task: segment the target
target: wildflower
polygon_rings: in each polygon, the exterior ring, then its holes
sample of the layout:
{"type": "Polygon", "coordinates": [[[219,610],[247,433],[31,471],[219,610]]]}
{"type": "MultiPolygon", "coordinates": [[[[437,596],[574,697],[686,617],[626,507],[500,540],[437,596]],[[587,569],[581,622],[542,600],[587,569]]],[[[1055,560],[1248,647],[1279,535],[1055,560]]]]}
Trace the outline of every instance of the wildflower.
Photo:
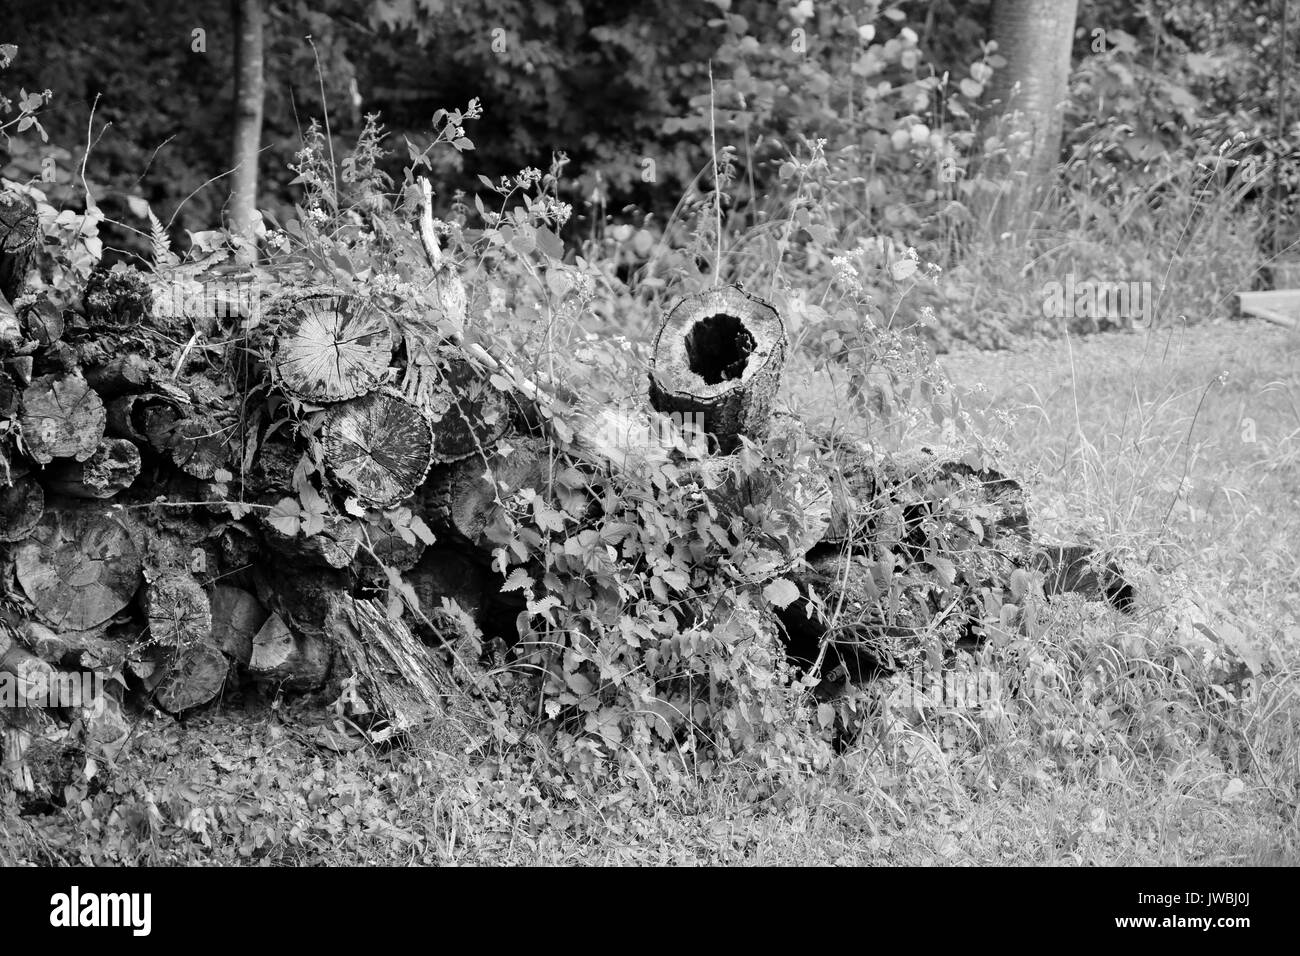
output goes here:
{"type": "Polygon", "coordinates": [[[832,259],[832,266],[835,271],[835,277],[838,282],[852,289],[860,289],[859,275],[858,271],[848,258],[843,256],[837,256],[832,259]]]}
{"type": "Polygon", "coordinates": [[[865,24],[858,27],[857,31],[861,41],[865,43],[869,43],[875,38],[875,27],[871,24],[865,24]]]}
{"type": "Polygon", "coordinates": [[[505,290],[498,286],[492,286],[489,291],[489,306],[490,310],[496,312],[505,311],[507,307],[507,298],[505,290]]]}
{"type": "Polygon", "coordinates": [[[815,12],[814,5],[811,0],[801,0],[798,4],[790,10],[790,14],[796,21],[801,23],[814,16],[815,12]]]}
{"type": "Polygon", "coordinates": [[[918,41],[918,35],[909,27],[903,27],[900,32],[900,37],[907,45],[915,45],[918,41]]]}
{"type": "Polygon", "coordinates": [[[540,182],[542,174],[539,170],[533,167],[528,167],[520,171],[516,179],[516,185],[522,189],[528,189],[540,182]]]}

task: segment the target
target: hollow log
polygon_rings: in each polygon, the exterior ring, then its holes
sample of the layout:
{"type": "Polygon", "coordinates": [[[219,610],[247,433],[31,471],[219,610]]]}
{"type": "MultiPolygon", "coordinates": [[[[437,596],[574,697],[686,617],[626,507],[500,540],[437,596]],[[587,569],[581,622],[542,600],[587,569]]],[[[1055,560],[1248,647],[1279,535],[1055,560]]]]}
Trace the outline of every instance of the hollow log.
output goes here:
{"type": "Polygon", "coordinates": [[[153,379],[153,365],[144,357],[135,353],[127,353],[100,365],[93,366],[86,369],[85,376],[88,383],[105,401],[126,394],[146,391],[153,379]]]}
{"type": "Polygon", "coordinates": [[[423,411],[433,424],[432,460],[436,463],[450,463],[490,448],[504,434],[510,423],[510,408],[505,396],[490,384],[488,377],[457,348],[443,347],[414,356],[403,378],[403,395],[423,411]]]}
{"type": "Polygon", "coordinates": [[[765,435],[780,382],[787,344],[783,323],[772,306],[736,287],[724,287],[689,296],[674,306],[661,327],[654,347],[650,373],[650,401],[660,413],[682,415],[716,438],[720,452],[729,453],[737,447],[742,436],[757,440],[765,435]]]}
{"type": "Polygon", "coordinates": [[[25,538],[39,522],[44,511],[45,503],[44,491],[35,477],[28,473],[13,476],[13,484],[0,486],[0,543],[10,543],[20,541],[25,538]]]}
{"type": "Polygon", "coordinates": [[[93,455],[105,433],[106,419],[105,407],[99,396],[80,375],[51,374],[36,378],[23,390],[21,424],[23,441],[29,455],[39,463],[46,464],[56,458],[73,458],[78,461],[84,461],[93,455]]]}
{"type": "Polygon", "coordinates": [[[362,713],[368,710],[387,718],[394,729],[405,731],[444,714],[447,699],[457,691],[443,664],[414,634],[402,620],[390,618],[381,602],[339,596],[333,603],[329,617],[329,629],[338,642],[341,664],[357,679],[356,694],[351,695],[354,707],[362,713]]]}
{"type": "Polygon", "coordinates": [[[1104,600],[1121,611],[1132,610],[1136,596],[1135,589],[1126,579],[1117,562],[1112,558],[1086,545],[1061,545],[1039,544],[1034,549],[1029,565],[1044,574],[1043,585],[1044,595],[1051,596],[1066,593],[1076,593],[1088,600],[1104,600]]]}
{"type": "Polygon", "coordinates": [[[212,628],[211,643],[237,663],[248,665],[251,658],[254,639],[270,614],[251,593],[231,586],[218,585],[214,590],[211,600],[212,628]]]}
{"type": "Polygon", "coordinates": [[[0,293],[11,303],[20,296],[29,267],[41,240],[41,228],[35,204],[30,198],[15,191],[6,189],[0,191],[0,293]]]}
{"type": "Polygon", "coordinates": [[[295,634],[278,613],[271,613],[254,637],[248,669],[257,679],[290,690],[311,690],[321,687],[328,678],[331,658],[331,648],[323,639],[311,634],[295,634]]]}
{"type": "Polygon", "coordinates": [[[85,499],[108,499],[130,487],[140,473],[141,457],[138,449],[129,439],[105,438],[93,454],[83,462],[63,460],[51,465],[43,475],[45,485],[50,491],[70,497],[85,499]]]}
{"type": "Polygon", "coordinates": [[[430,524],[440,530],[451,533],[480,548],[489,547],[487,532],[505,518],[499,501],[526,487],[542,490],[550,469],[548,444],[538,439],[519,436],[495,450],[486,463],[477,456],[435,469],[420,493],[420,510],[430,524]]]}
{"type": "Polygon", "coordinates": [[[125,526],[103,507],[47,508],[40,522],[15,552],[15,568],[18,581],[42,619],[54,627],[85,631],[110,619],[130,603],[141,583],[141,555],[125,526]]]}
{"type": "Polygon", "coordinates": [[[312,403],[331,403],[359,397],[377,388],[386,381],[392,356],[393,342],[388,320],[373,304],[362,298],[333,290],[310,290],[284,296],[268,307],[268,315],[278,326],[275,344],[274,365],[280,385],[289,393],[312,403]]]}
{"type": "Polygon", "coordinates": [[[159,664],[160,677],[154,689],[154,699],[169,713],[178,714],[211,701],[218,695],[224,686],[229,670],[229,661],[222,652],[207,642],[201,642],[179,649],[168,649],[159,664]]]}
{"type": "Polygon", "coordinates": [[[420,410],[402,397],[384,392],[377,392],[333,407],[327,412],[321,438],[326,465],[334,476],[364,502],[375,507],[389,507],[411,496],[426,478],[432,463],[433,429],[420,410]]]}
{"type": "Polygon", "coordinates": [[[159,394],[148,393],[123,395],[110,400],[106,407],[106,432],[114,437],[127,438],[163,451],[169,446],[171,430],[182,418],[179,403],[171,397],[159,394]]]}

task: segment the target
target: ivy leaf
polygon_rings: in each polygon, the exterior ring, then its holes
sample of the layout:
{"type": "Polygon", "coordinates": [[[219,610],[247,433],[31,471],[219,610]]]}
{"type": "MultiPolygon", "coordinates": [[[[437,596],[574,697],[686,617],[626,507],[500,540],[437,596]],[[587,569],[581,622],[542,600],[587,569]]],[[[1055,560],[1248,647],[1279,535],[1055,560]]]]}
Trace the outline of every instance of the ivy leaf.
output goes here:
{"type": "Polygon", "coordinates": [[[784,609],[799,597],[799,591],[797,586],[786,578],[782,577],[774,580],[764,587],[762,593],[765,599],[779,609],[784,609]]]}

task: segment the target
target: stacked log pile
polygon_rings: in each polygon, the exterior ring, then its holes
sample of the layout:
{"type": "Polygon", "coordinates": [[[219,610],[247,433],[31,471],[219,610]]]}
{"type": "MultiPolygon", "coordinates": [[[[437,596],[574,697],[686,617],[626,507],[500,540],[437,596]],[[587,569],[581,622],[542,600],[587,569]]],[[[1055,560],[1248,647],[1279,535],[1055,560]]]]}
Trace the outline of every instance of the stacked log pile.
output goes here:
{"type": "MultiPolygon", "coordinates": [[[[556,446],[595,472],[628,468],[632,459],[667,452],[612,446],[595,426],[573,432],[548,426],[559,390],[531,380],[482,346],[433,341],[359,294],[328,286],[277,290],[267,301],[219,299],[177,309],[171,288],[196,281],[196,265],[153,276],[122,268],[94,273],[77,303],[26,293],[39,228],[31,202],[9,191],[0,197],[0,672],[34,702],[58,674],[119,674],[85,707],[87,732],[101,741],[124,732],[122,683],[140,704],[180,715],[251,686],[271,693],[325,690],[389,728],[408,729],[443,712],[463,679],[440,649],[457,635],[510,637],[522,605],[489,566],[502,503],[514,490],[544,487],[556,446]],[[390,613],[404,586],[419,605],[390,613]]],[[[779,613],[793,655],[861,678],[917,652],[940,630],[948,644],[979,638],[991,592],[1014,591],[1016,574],[1044,567],[1057,587],[1092,587],[1121,598],[1123,587],[1079,550],[1054,554],[1031,543],[1020,486],[996,473],[927,454],[899,463],[849,449],[836,469],[812,468],[796,486],[809,522],[786,549],[801,595],[779,613]],[[936,544],[935,524],[960,528],[936,544]]],[[[711,451],[690,466],[723,471],[740,445],[802,430],[796,419],[772,412],[787,347],[780,316],[766,303],[734,287],[688,297],[668,315],[656,345],[648,395],[655,411],[701,422],[711,451]]],[[[7,765],[18,783],[35,710],[3,709],[7,765]]],[[[714,481],[710,492],[724,510],[762,501],[763,489],[714,481]]],[[[447,307],[463,325],[464,290],[431,253],[447,307]]],[[[217,263],[201,278],[210,282],[238,278],[217,263]]]]}

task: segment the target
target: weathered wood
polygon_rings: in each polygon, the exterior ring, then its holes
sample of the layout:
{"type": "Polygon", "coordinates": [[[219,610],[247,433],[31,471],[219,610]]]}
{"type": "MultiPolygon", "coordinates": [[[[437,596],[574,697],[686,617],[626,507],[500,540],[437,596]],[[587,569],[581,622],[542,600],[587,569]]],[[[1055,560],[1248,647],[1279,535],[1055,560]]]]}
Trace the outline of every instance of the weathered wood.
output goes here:
{"type": "Polygon", "coordinates": [[[457,690],[442,663],[413,633],[402,620],[389,617],[382,603],[339,596],[332,606],[329,618],[330,629],[337,639],[342,664],[356,679],[355,689],[347,694],[355,711],[376,713],[388,719],[394,730],[408,730],[437,718],[445,712],[446,702],[457,690]]]}
{"type": "Polygon", "coordinates": [[[724,287],[686,297],[673,308],[660,329],[654,348],[650,373],[650,402],[660,413],[689,415],[717,440],[719,450],[727,454],[736,448],[742,436],[757,440],[765,435],[779,385],[787,347],[785,331],[778,313],[768,304],[736,287],[724,287]]]}
{"type": "Polygon", "coordinates": [[[110,400],[106,407],[106,431],[110,436],[125,438],[159,449],[168,448],[171,430],[182,418],[179,403],[171,397],[154,393],[123,395],[110,400]]]}
{"type": "Polygon", "coordinates": [[[383,392],[376,392],[358,399],[332,406],[326,416],[321,439],[326,464],[332,474],[365,503],[378,507],[389,507],[411,496],[426,478],[432,463],[433,434],[431,425],[418,408],[400,396],[383,392]]]}
{"type": "Polygon", "coordinates": [[[42,294],[32,302],[19,310],[19,316],[25,336],[44,348],[62,339],[66,324],[62,311],[51,300],[47,295],[42,294]]]}
{"type": "Polygon", "coordinates": [[[316,635],[294,633],[278,613],[271,613],[254,638],[248,669],[257,679],[290,690],[309,690],[318,688],[324,684],[329,674],[331,658],[331,647],[316,635]]]}
{"type": "Polygon", "coordinates": [[[88,279],[83,296],[83,305],[88,319],[94,325],[117,329],[139,328],[147,321],[153,310],[152,293],[148,276],[133,268],[119,265],[109,269],[96,269],[88,279]]]}
{"type": "Polygon", "coordinates": [[[516,436],[495,450],[486,463],[477,456],[434,469],[420,493],[420,509],[427,521],[437,529],[454,534],[479,547],[489,546],[487,530],[500,523],[504,516],[500,502],[527,486],[542,491],[550,469],[548,443],[530,437],[516,436]]]}
{"type": "Polygon", "coordinates": [[[41,228],[35,204],[30,198],[13,190],[0,190],[0,294],[11,303],[19,297],[32,259],[41,239],[41,228]]]}
{"type": "Polygon", "coordinates": [[[96,670],[109,670],[122,664],[126,657],[127,647],[125,642],[105,636],[107,628],[102,626],[83,631],[77,631],[66,628],[55,631],[37,621],[28,621],[23,624],[22,633],[25,642],[37,656],[55,666],[72,667],[96,670]]]}
{"type": "Polygon", "coordinates": [[[160,664],[161,677],[154,690],[155,700],[168,712],[177,714],[212,701],[223,688],[229,672],[229,661],[221,651],[204,640],[184,647],[169,649],[164,655],[160,664]]]}
{"type": "Polygon", "coordinates": [[[251,659],[254,639],[270,614],[252,594],[239,588],[219,584],[214,590],[211,600],[212,628],[211,642],[232,660],[238,663],[247,665],[251,659]]]}
{"type": "Polygon", "coordinates": [[[31,457],[44,465],[56,458],[73,458],[82,462],[95,453],[105,432],[106,414],[102,400],[81,375],[51,374],[36,378],[23,390],[21,423],[24,446],[31,457]]]}
{"type": "Polygon", "coordinates": [[[0,707],[27,706],[43,707],[48,705],[54,672],[52,665],[31,652],[21,644],[8,626],[0,622],[0,684],[8,684],[7,688],[0,685],[0,707]]]}
{"type": "Polygon", "coordinates": [[[119,520],[102,507],[47,508],[40,522],[15,552],[15,570],[19,583],[44,621],[57,628],[85,630],[107,621],[130,603],[141,583],[141,556],[130,534],[119,520]]]}
{"type": "Polygon", "coordinates": [[[323,520],[324,528],[318,533],[311,535],[288,535],[274,527],[264,512],[260,517],[267,546],[276,554],[287,559],[296,567],[306,566],[339,569],[347,568],[357,559],[362,539],[361,530],[356,521],[342,516],[326,515],[323,520]]]}
{"type": "Polygon", "coordinates": [[[134,353],[127,353],[100,365],[90,367],[85,370],[85,377],[89,385],[105,400],[111,399],[125,394],[145,391],[152,382],[154,372],[153,365],[144,356],[134,353]]]}
{"type": "Polygon", "coordinates": [[[310,290],[285,295],[268,307],[268,316],[279,325],[275,343],[274,365],[280,385],[288,392],[309,402],[320,403],[336,402],[359,397],[377,388],[386,381],[392,356],[393,342],[388,319],[368,300],[334,290],[310,290]]]}
{"type": "Polygon", "coordinates": [[[207,594],[189,572],[169,567],[159,572],[151,569],[146,572],[146,583],[141,593],[151,640],[161,646],[179,651],[209,641],[212,630],[211,608],[207,594]]]}
{"type": "Polygon", "coordinates": [[[42,476],[46,487],[53,492],[67,496],[85,499],[108,499],[129,488],[140,473],[141,457],[136,445],[126,438],[104,438],[93,454],[83,462],[64,460],[52,464],[42,476]]]}
{"type": "Polygon", "coordinates": [[[0,544],[20,541],[28,535],[41,519],[45,505],[44,491],[35,477],[29,474],[20,473],[14,476],[12,485],[0,485],[0,544]]]}
{"type": "Polygon", "coordinates": [[[445,347],[413,356],[403,379],[403,395],[423,411],[433,424],[432,460],[436,463],[453,462],[490,448],[505,433],[510,423],[510,408],[505,396],[490,384],[488,377],[457,348],[445,347]]]}

